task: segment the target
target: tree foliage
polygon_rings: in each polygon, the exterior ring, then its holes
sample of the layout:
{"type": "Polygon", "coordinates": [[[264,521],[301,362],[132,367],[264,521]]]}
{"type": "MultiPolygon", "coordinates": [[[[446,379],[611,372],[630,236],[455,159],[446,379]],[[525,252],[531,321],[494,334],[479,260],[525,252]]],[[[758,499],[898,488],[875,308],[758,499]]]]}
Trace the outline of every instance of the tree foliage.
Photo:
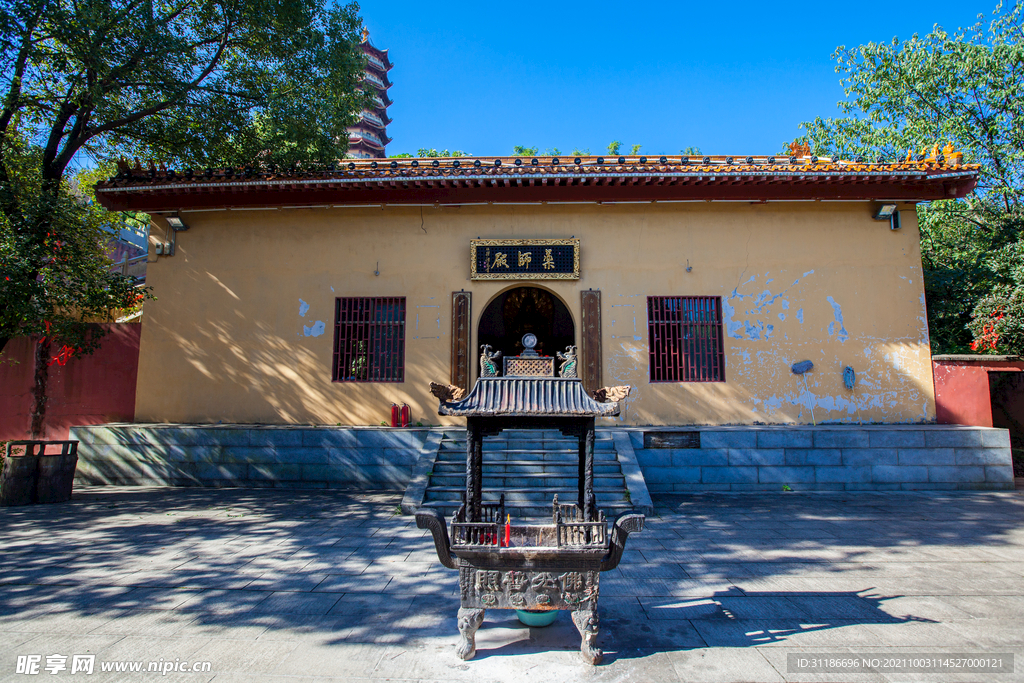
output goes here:
{"type": "Polygon", "coordinates": [[[119,286],[115,278],[99,276],[106,268],[102,253],[84,245],[85,235],[96,236],[97,208],[67,185],[69,169],[122,156],[139,156],[179,166],[236,165],[246,163],[288,163],[300,159],[337,159],[348,149],[345,130],[367,99],[358,89],[364,62],[359,48],[357,5],[337,6],[325,0],[167,0],[0,0],[0,216],[3,221],[0,296],[6,307],[0,322],[0,341],[19,334],[41,333],[61,316],[75,318],[119,286]],[[54,267],[53,242],[60,243],[79,276],[48,279],[54,267]]]}
{"type": "Polygon", "coordinates": [[[927,36],[839,49],[833,54],[847,98],[839,104],[843,117],[802,123],[807,134],[796,142],[809,143],[816,154],[849,158],[864,156],[893,162],[950,143],[964,154],[964,162],[980,164],[979,187],[965,200],[938,201],[918,208],[933,353],[978,352],[1024,354],[1024,279],[1019,260],[1024,251],[1024,128],[1024,4],[1019,2],[1009,11],[998,6],[992,18],[951,34],[937,26],[927,36]]]}
{"type": "MultiPolygon", "coordinates": [[[[39,335],[41,350],[56,343],[63,353],[86,353],[99,342],[83,325],[87,320],[132,303],[138,295],[124,278],[110,273],[102,247],[109,218],[88,196],[88,182],[70,182],[73,169],[103,164],[123,155],[184,167],[336,160],[347,152],[347,128],[371,97],[359,89],[365,62],[359,47],[358,5],[336,5],[328,0],[43,0],[0,0],[0,302],[0,351],[13,335],[39,335]]],[[[45,353],[37,352],[32,432],[38,434],[45,410],[45,353]]]]}
{"type": "Polygon", "coordinates": [[[447,149],[439,150],[432,148],[419,148],[416,155],[421,158],[455,158],[469,156],[471,155],[466,152],[458,150],[450,151],[447,149]]]}
{"type": "Polygon", "coordinates": [[[146,293],[135,290],[134,279],[110,273],[104,250],[110,229],[107,211],[88,201],[75,182],[63,182],[55,199],[42,194],[37,148],[18,156],[7,155],[10,182],[19,200],[21,212],[0,214],[0,295],[6,303],[0,309],[0,329],[14,333],[38,333],[58,341],[66,356],[92,352],[100,341],[86,323],[105,318],[112,310],[130,308],[146,293]],[[38,240],[35,231],[40,214],[53,212],[45,224],[46,233],[38,240]]]}

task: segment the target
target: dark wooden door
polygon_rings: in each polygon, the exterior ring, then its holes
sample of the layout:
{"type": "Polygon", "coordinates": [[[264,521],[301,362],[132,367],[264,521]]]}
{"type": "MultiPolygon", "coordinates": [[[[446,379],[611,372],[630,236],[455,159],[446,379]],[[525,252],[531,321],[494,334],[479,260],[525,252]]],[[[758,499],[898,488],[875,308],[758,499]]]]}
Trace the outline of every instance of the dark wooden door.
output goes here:
{"type": "Polygon", "coordinates": [[[581,364],[582,370],[580,374],[584,387],[588,392],[592,392],[602,387],[601,320],[601,294],[599,290],[590,289],[581,292],[582,327],[581,334],[581,364]]]}

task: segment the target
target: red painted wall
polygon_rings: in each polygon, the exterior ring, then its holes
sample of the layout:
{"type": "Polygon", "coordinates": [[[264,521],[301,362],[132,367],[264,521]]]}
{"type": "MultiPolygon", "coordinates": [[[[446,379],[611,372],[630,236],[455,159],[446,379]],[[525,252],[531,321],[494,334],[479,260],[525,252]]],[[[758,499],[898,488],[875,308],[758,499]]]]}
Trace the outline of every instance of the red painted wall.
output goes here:
{"type": "Polygon", "coordinates": [[[985,357],[980,356],[975,359],[933,360],[933,372],[936,400],[937,421],[941,424],[956,424],[989,427],[993,427],[989,372],[1024,372],[1024,360],[981,360],[985,357]]]}
{"type": "MultiPolygon", "coordinates": [[[[88,356],[70,359],[63,367],[55,363],[49,367],[47,394],[49,398],[44,426],[46,439],[67,439],[70,426],[132,421],[134,417],[141,323],[99,325],[109,330],[100,349],[88,356]]],[[[34,342],[25,336],[9,340],[0,357],[0,440],[28,439],[32,401],[34,342]]]]}

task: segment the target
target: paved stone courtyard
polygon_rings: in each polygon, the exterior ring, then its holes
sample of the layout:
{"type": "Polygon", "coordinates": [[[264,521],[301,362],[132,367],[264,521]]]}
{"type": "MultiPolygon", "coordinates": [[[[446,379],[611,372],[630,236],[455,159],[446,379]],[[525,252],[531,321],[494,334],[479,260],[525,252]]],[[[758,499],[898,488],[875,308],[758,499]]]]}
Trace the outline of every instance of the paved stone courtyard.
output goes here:
{"type": "Polygon", "coordinates": [[[1024,497],[1019,493],[848,493],[706,494],[657,498],[645,532],[630,537],[621,567],[601,577],[603,665],[591,668],[578,659],[579,638],[566,613],[547,629],[522,627],[511,612],[490,611],[478,635],[478,657],[467,663],[456,658],[457,573],[439,567],[430,537],[397,512],[400,495],[318,491],[109,487],[80,489],[67,504],[0,509],[0,683],[35,680],[276,682],[385,680],[446,681],[703,681],[1024,681],[1024,497]],[[787,673],[789,654],[1015,653],[1015,674],[871,673],[787,673]],[[102,673],[102,663],[210,662],[207,673],[102,673]],[[73,654],[95,654],[95,674],[70,673],[73,654]],[[18,656],[41,655],[39,674],[17,673],[18,656]],[[48,673],[47,655],[67,656],[67,671],[48,673]]]}

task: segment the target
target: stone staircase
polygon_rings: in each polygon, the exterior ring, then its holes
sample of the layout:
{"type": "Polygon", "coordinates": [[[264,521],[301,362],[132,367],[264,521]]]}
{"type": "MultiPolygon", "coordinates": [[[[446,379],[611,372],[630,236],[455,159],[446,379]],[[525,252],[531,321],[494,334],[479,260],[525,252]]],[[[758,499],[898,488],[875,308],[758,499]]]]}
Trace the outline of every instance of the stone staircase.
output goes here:
{"type": "MultiPolygon", "coordinates": [[[[578,439],[566,437],[556,430],[505,430],[498,436],[485,438],[483,445],[483,500],[495,503],[504,492],[506,511],[514,518],[548,518],[551,514],[553,495],[558,494],[561,503],[575,503],[578,495],[578,439]]],[[[403,508],[424,507],[438,509],[447,518],[459,507],[465,487],[466,432],[446,430],[441,438],[432,465],[424,465],[426,477],[420,504],[408,499],[418,497],[418,492],[410,496],[408,491],[403,508]]],[[[641,476],[639,484],[643,491],[630,491],[637,488],[636,476],[629,484],[616,448],[616,441],[611,431],[598,430],[595,440],[594,482],[598,508],[611,518],[622,512],[650,505],[649,498],[641,476]]],[[[626,471],[632,471],[627,462],[626,471]]]]}

